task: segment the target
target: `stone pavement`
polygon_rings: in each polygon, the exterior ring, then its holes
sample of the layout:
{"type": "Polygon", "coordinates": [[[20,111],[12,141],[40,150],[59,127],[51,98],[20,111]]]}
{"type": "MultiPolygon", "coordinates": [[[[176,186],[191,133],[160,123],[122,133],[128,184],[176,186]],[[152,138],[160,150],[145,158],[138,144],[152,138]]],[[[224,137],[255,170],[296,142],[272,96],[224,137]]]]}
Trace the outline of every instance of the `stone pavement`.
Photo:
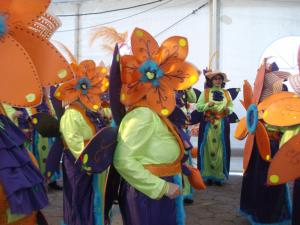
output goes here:
{"type": "MultiPolygon", "coordinates": [[[[242,177],[240,176],[231,176],[227,184],[221,187],[217,186],[210,186],[204,191],[199,191],[195,193],[194,198],[194,204],[185,207],[186,209],[186,225],[250,225],[247,221],[238,214],[239,201],[242,177]]],[[[62,205],[62,192],[50,191],[49,194],[50,201],[50,205],[44,211],[50,225],[59,225],[62,218],[62,214],[63,210],[62,205]]],[[[115,216],[112,225],[122,225],[121,218],[117,208],[114,211],[115,216]]]]}

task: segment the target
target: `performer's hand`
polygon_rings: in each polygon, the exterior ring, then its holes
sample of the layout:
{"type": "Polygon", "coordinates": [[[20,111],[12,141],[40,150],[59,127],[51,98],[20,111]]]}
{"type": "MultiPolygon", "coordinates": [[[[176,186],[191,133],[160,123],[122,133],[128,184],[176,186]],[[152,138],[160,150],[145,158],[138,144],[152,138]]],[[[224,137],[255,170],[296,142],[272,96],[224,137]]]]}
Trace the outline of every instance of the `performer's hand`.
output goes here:
{"type": "Polygon", "coordinates": [[[213,102],[208,102],[208,106],[211,107],[215,105],[215,103],[213,102]]]}
{"type": "Polygon", "coordinates": [[[173,183],[170,183],[169,181],[168,186],[169,184],[169,188],[166,194],[166,196],[170,198],[171,199],[175,199],[177,196],[181,194],[181,191],[178,185],[173,183]]]}
{"type": "Polygon", "coordinates": [[[13,119],[15,119],[21,117],[23,114],[21,111],[17,111],[12,115],[13,119]]]}

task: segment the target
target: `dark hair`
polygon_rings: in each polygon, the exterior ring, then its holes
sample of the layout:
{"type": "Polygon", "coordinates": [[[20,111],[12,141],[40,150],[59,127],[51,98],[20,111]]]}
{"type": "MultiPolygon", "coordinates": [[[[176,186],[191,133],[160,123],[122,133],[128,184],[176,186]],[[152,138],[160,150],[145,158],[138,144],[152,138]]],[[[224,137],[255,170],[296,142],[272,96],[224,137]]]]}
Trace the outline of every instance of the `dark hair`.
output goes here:
{"type": "Polygon", "coordinates": [[[288,91],[288,88],[286,84],[282,84],[282,91],[288,91]]]}
{"type": "MultiPolygon", "coordinates": [[[[205,90],[207,88],[212,88],[213,86],[213,81],[212,83],[213,78],[211,79],[210,79],[207,77],[205,77],[206,79],[204,86],[205,90]]],[[[224,77],[222,75],[218,75],[221,76],[222,80],[222,83],[221,88],[224,88],[225,86],[224,77]]],[[[216,76],[218,76],[217,74],[216,76]]]]}

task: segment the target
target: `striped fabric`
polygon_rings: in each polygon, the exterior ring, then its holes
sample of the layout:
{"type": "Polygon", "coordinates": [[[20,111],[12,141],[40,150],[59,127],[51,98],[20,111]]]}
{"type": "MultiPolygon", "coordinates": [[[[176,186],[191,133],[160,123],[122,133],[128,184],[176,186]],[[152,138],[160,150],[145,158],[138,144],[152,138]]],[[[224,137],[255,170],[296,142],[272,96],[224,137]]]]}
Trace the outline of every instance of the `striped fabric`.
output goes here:
{"type": "Polygon", "coordinates": [[[295,93],[298,93],[296,94],[300,95],[300,74],[295,74],[297,75],[290,76],[288,80],[292,87],[295,93]]]}
{"type": "MultiPolygon", "coordinates": [[[[262,101],[269,96],[275,93],[282,91],[283,82],[291,76],[292,75],[288,72],[278,71],[273,71],[275,72],[270,72],[265,74],[264,80],[263,89],[260,99],[260,101],[262,101]]],[[[300,84],[300,80],[299,79],[299,84],[300,84]]],[[[300,88],[300,86],[299,85],[299,90],[300,88]]]]}

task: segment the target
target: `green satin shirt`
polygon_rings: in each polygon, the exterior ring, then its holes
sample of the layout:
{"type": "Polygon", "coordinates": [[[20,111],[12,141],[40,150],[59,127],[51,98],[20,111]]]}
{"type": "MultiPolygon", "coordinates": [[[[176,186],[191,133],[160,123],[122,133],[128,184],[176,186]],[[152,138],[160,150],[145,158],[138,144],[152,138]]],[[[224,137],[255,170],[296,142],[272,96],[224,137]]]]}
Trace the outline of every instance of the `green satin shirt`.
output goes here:
{"type": "MultiPolygon", "coordinates": [[[[225,96],[224,91],[222,88],[214,87],[212,88],[210,88],[209,95],[209,102],[213,102],[216,103],[212,106],[208,106],[208,102],[205,102],[205,91],[202,92],[199,98],[197,104],[196,102],[196,107],[197,111],[202,112],[209,110],[220,112],[226,109],[227,101],[226,97],[225,96]],[[214,101],[213,98],[213,91],[218,91],[222,92],[224,97],[223,100],[224,101],[214,101]]],[[[233,112],[233,105],[232,101],[230,101],[227,107],[229,110],[229,114],[233,112]]]]}
{"type": "Polygon", "coordinates": [[[174,162],[180,156],[180,148],[176,139],[165,124],[155,112],[148,108],[144,107],[138,107],[126,114],[121,123],[119,128],[118,141],[114,156],[114,165],[122,177],[132,186],[152,199],[159,199],[167,192],[168,186],[166,181],[152,174],[149,170],[145,169],[143,165],[148,164],[161,164],[174,162]]]}
{"type": "Polygon", "coordinates": [[[60,123],[60,132],[62,133],[63,137],[63,138],[69,149],[73,155],[77,160],[79,156],[80,156],[83,150],[85,145],[84,141],[86,141],[90,140],[94,136],[92,128],[89,125],[81,114],[80,112],[75,109],[71,108],[66,109],[66,110],[61,118],[60,123]]]}

